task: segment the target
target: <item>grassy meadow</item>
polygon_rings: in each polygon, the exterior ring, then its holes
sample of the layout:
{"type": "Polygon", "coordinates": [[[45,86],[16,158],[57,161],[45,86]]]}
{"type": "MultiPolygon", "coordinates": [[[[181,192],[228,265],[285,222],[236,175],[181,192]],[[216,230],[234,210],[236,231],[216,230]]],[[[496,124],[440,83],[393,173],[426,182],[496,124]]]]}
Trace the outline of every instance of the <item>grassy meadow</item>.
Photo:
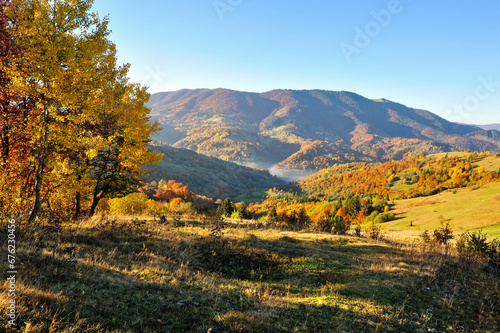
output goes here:
{"type": "MultiPolygon", "coordinates": [[[[133,217],[102,217],[58,225],[21,225],[17,230],[18,281],[18,327],[10,327],[2,313],[0,331],[5,332],[499,332],[500,325],[500,273],[483,262],[461,260],[451,248],[431,248],[410,242],[403,244],[388,240],[375,240],[365,237],[343,236],[307,231],[286,231],[265,226],[256,222],[224,221],[207,219],[187,220],[176,218],[163,221],[133,217]]],[[[6,307],[8,283],[2,278],[0,305],[6,307]]],[[[2,243],[6,243],[6,234],[1,234],[2,243]]]]}
{"type": "Polygon", "coordinates": [[[397,231],[402,235],[411,235],[416,236],[423,230],[429,230],[439,228],[442,222],[449,223],[456,233],[461,233],[467,230],[482,230],[490,237],[500,237],[500,183],[488,183],[483,185],[447,191],[431,196],[394,201],[393,209],[396,215],[396,220],[382,224],[385,230],[397,231]],[[411,221],[413,226],[409,225],[411,221]]]}

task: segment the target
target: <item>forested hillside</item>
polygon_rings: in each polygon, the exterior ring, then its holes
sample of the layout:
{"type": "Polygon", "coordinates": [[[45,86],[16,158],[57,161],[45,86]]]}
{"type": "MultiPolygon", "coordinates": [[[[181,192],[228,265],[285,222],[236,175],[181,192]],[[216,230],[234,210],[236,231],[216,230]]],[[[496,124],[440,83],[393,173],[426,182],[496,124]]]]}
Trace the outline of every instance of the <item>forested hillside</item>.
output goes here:
{"type": "Polygon", "coordinates": [[[165,143],[243,164],[267,168],[310,170],[314,171],[337,164],[353,161],[388,161],[402,158],[419,153],[434,153],[465,150],[500,152],[500,141],[497,130],[484,130],[474,126],[452,123],[430,112],[412,108],[383,99],[371,100],[354,93],[317,90],[275,90],[264,93],[255,93],[218,89],[212,90],[206,89],[186,90],[154,94],[148,104],[152,109],[152,119],[160,121],[165,129],[156,137],[165,143]]]}
{"type": "Polygon", "coordinates": [[[390,214],[389,202],[398,199],[404,199],[428,196],[449,190],[453,190],[500,181],[500,154],[492,155],[488,153],[453,153],[426,156],[420,155],[402,160],[382,163],[352,163],[335,166],[321,171],[301,181],[270,191],[270,197],[261,203],[252,204],[248,207],[253,213],[269,216],[287,223],[310,223],[331,225],[337,216],[347,225],[365,223],[370,216],[372,220],[379,215],[378,222],[386,222],[395,218],[394,214],[390,214]]]}
{"type": "Polygon", "coordinates": [[[170,180],[174,180],[184,183],[197,194],[209,197],[215,199],[223,199],[228,196],[232,198],[251,190],[266,190],[270,188],[284,184],[284,182],[273,176],[266,170],[257,170],[221,160],[216,158],[198,154],[190,150],[165,146],[152,146],[151,149],[163,154],[163,159],[151,169],[150,180],[160,181],[161,179],[170,180]]]}

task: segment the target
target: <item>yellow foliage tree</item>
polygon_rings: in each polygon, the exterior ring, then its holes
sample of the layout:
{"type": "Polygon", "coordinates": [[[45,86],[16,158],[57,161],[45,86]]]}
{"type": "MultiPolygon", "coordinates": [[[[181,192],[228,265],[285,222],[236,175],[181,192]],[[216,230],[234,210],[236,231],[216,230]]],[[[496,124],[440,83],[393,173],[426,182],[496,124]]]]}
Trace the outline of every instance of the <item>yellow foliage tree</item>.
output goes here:
{"type": "Polygon", "coordinates": [[[33,152],[31,159],[34,183],[31,197],[28,201],[31,222],[39,215],[44,202],[50,207],[50,199],[58,196],[56,192],[65,193],[59,197],[75,196],[75,215],[79,215],[82,198],[87,204],[93,214],[101,198],[121,196],[135,189],[139,184],[144,173],[142,165],[157,162],[160,158],[159,153],[152,153],[147,147],[150,135],[156,133],[159,124],[148,122],[149,109],[145,105],[149,98],[146,88],[128,83],[127,75],[128,66],[117,66],[115,45],[107,38],[109,34],[107,19],[101,20],[96,13],[91,13],[92,0],[56,0],[48,1],[26,0],[13,0],[4,10],[12,21],[6,28],[22,55],[1,62],[0,72],[10,79],[8,88],[12,93],[25,96],[32,96],[34,103],[31,111],[37,116],[30,119],[32,134],[29,144],[33,152]]]}

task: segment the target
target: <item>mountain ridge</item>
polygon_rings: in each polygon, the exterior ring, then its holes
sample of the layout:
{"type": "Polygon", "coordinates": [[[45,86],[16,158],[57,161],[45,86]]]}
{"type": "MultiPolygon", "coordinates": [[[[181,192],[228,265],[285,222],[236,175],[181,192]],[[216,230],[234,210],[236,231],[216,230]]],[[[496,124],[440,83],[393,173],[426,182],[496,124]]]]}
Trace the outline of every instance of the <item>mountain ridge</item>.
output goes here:
{"type": "Polygon", "coordinates": [[[153,94],[148,105],[152,109],[151,119],[160,121],[165,130],[156,138],[175,147],[191,149],[197,152],[249,166],[269,168],[276,166],[283,169],[297,168],[312,171],[320,169],[337,163],[333,157],[340,151],[345,155],[339,162],[348,160],[365,161],[370,158],[379,161],[398,159],[421,152],[434,153],[458,150],[500,151],[499,133],[494,130],[484,130],[476,126],[452,123],[428,111],[413,108],[385,99],[371,100],[353,92],[320,90],[293,90],[277,89],[262,93],[217,89],[188,89],[153,94]],[[310,149],[316,148],[321,145],[321,154],[315,156],[310,149]],[[293,154],[293,163],[288,163],[293,154]],[[314,159],[321,162],[314,164],[314,159]]]}

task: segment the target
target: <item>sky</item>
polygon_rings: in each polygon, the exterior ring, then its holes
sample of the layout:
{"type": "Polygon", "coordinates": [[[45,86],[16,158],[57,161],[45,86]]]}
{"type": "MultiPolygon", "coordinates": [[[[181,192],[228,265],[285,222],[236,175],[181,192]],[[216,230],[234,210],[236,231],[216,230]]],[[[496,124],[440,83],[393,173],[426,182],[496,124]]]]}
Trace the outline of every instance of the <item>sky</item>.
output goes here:
{"type": "Polygon", "coordinates": [[[361,0],[355,1],[291,0],[95,0],[93,9],[102,17],[109,16],[110,39],[117,45],[119,62],[132,64],[129,75],[132,82],[148,85],[150,93],[200,88],[224,88],[243,91],[264,92],[275,89],[318,89],[354,92],[371,99],[385,98],[408,106],[427,110],[451,121],[474,124],[500,123],[500,2],[496,0],[471,1],[455,0],[361,0]]]}

